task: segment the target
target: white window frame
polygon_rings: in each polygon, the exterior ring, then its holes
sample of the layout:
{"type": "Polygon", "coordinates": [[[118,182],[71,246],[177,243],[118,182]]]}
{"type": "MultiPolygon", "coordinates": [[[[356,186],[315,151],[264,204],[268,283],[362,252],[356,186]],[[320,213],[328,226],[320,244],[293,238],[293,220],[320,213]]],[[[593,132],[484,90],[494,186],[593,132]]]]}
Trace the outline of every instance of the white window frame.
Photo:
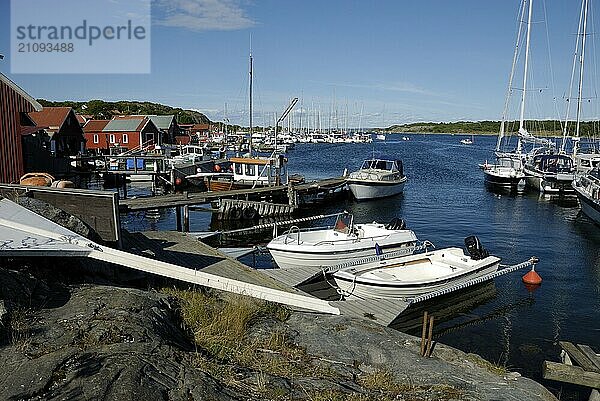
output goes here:
{"type": "Polygon", "coordinates": [[[109,137],[109,141],[111,144],[115,144],[116,143],[116,139],[115,134],[110,134],[109,137]]]}
{"type": "Polygon", "coordinates": [[[123,134],[122,139],[122,143],[127,144],[128,144],[128,134],[123,134]]]}
{"type": "Polygon", "coordinates": [[[99,136],[98,134],[94,134],[93,137],[93,142],[94,144],[98,144],[99,142],[99,136]]]}

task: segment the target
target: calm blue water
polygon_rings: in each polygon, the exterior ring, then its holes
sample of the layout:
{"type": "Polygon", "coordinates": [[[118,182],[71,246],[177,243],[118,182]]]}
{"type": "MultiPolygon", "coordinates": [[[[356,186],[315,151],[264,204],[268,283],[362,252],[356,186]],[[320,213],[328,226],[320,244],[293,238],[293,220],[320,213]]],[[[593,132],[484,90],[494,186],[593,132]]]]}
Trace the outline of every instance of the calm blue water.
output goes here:
{"type": "MultiPolygon", "coordinates": [[[[363,202],[344,201],[313,209],[305,214],[336,212],[346,209],[354,214],[356,222],[388,221],[397,216],[402,217],[421,239],[428,239],[438,247],[462,246],[465,237],[475,233],[490,252],[503,258],[503,263],[512,264],[523,261],[534,255],[542,259],[537,269],[544,280],[542,286],[533,293],[529,293],[521,282],[522,271],[497,278],[493,284],[428,307],[439,318],[436,327],[437,340],[468,352],[475,352],[492,361],[539,380],[543,359],[557,360],[559,352],[558,339],[587,344],[600,353],[600,228],[583,215],[574,199],[546,199],[533,192],[516,195],[493,193],[484,186],[483,175],[476,165],[491,157],[496,137],[475,137],[474,145],[460,145],[461,136],[440,135],[430,136],[410,134],[410,141],[401,141],[401,135],[388,135],[388,141],[371,144],[300,144],[290,154],[289,171],[302,174],[308,179],[339,176],[346,167],[352,172],[373,152],[402,159],[409,179],[403,195],[383,200],[363,202]]],[[[131,229],[174,229],[173,211],[165,211],[156,219],[147,219],[143,213],[125,218],[125,226],[131,229]]],[[[210,217],[207,213],[192,213],[191,230],[201,231],[209,227],[210,217]]],[[[548,386],[558,388],[557,383],[543,382],[548,386]]]]}

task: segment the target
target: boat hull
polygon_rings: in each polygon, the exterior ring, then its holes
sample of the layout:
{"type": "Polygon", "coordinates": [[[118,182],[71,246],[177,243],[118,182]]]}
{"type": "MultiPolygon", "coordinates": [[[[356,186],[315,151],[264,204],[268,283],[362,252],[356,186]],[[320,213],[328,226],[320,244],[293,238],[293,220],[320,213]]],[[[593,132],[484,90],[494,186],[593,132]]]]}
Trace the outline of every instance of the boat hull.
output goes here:
{"type": "Polygon", "coordinates": [[[484,170],[484,176],[485,182],[491,185],[499,186],[504,187],[516,187],[523,184],[525,181],[525,177],[522,175],[516,175],[504,174],[491,170],[484,170]]]}
{"type": "Polygon", "coordinates": [[[595,201],[589,197],[589,195],[580,190],[579,191],[576,186],[575,190],[579,200],[583,213],[585,214],[597,224],[600,225],[600,200],[595,201]]]}
{"type": "Polygon", "coordinates": [[[364,200],[382,198],[397,195],[403,192],[406,180],[389,183],[384,183],[377,181],[370,182],[368,181],[357,181],[349,180],[348,185],[354,197],[358,200],[364,200]]]}
{"type": "Polygon", "coordinates": [[[574,191],[571,183],[573,179],[573,175],[570,175],[570,177],[562,179],[558,179],[554,177],[546,177],[535,174],[529,174],[526,179],[527,185],[536,190],[542,193],[546,193],[550,194],[555,193],[573,193],[574,191]]]}
{"type": "MultiPolygon", "coordinates": [[[[278,266],[285,269],[304,268],[309,267],[318,269],[332,266],[352,261],[358,258],[368,257],[376,255],[375,242],[370,243],[365,243],[363,247],[351,250],[334,250],[318,252],[293,252],[282,250],[269,248],[270,253],[278,266]]],[[[393,244],[389,245],[380,245],[380,249],[386,252],[391,252],[403,249],[414,249],[414,244],[410,245],[402,244],[393,244]]]]}
{"type": "Polygon", "coordinates": [[[389,282],[389,283],[374,282],[367,279],[342,272],[335,273],[333,277],[340,290],[344,291],[347,295],[356,296],[362,298],[384,298],[399,299],[410,298],[451,287],[483,276],[498,270],[500,259],[494,256],[486,258],[490,260],[474,270],[468,271],[460,275],[439,280],[414,284],[416,283],[389,282]]]}
{"type": "Polygon", "coordinates": [[[210,180],[206,180],[205,183],[209,191],[215,191],[213,192],[222,191],[236,190],[243,189],[258,188],[262,188],[268,186],[263,184],[259,182],[257,183],[236,181],[224,179],[212,179],[210,180]]]}

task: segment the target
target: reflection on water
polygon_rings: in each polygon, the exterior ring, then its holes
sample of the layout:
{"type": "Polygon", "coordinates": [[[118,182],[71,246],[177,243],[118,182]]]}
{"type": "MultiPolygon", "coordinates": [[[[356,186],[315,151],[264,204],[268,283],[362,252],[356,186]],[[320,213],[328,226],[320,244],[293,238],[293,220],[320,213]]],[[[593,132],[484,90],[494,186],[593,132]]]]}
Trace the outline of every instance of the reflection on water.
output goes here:
{"type": "Polygon", "coordinates": [[[434,300],[430,300],[412,305],[391,323],[390,327],[411,334],[419,336],[421,333],[423,314],[426,310],[430,316],[431,315],[435,316],[434,336],[449,332],[454,328],[469,324],[474,324],[481,319],[470,314],[470,311],[482,304],[496,297],[496,289],[493,281],[478,285],[466,290],[462,290],[458,292],[440,297],[434,300]],[[468,317],[468,322],[453,322],[459,316],[464,318],[468,317]]]}

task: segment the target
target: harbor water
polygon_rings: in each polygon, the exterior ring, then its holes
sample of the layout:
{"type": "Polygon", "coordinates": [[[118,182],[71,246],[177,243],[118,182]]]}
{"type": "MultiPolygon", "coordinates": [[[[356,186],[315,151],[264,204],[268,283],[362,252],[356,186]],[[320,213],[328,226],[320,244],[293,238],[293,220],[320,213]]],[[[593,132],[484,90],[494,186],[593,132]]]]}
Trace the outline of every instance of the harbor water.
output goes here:
{"type": "MultiPolygon", "coordinates": [[[[410,140],[402,140],[402,135],[388,135],[386,141],[376,141],[372,144],[298,144],[289,155],[289,172],[303,174],[307,180],[341,175],[346,168],[351,171],[359,168],[364,159],[376,155],[402,159],[408,180],[404,194],[381,200],[358,202],[348,199],[303,210],[305,215],[346,211],[353,213],[357,222],[386,222],[400,216],[420,239],[432,241],[438,247],[463,246],[464,237],[476,234],[490,253],[501,257],[504,264],[516,264],[536,255],[541,260],[536,269],[543,278],[542,286],[530,293],[521,282],[522,271],[499,277],[492,282],[425,305],[429,312],[436,315],[435,340],[468,352],[477,353],[493,363],[535,379],[556,390],[559,383],[540,380],[543,359],[558,360],[559,339],[589,345],[600,353],[600,228],[582,213],[575,197],[555,198],[545,197],[533,191],[513,194],[486,188],[482,173],[476,165],[492,159],[496,137],[476,136],[472,145],[460,144],[461,136],[409,134],[410,140]]],[[[174,211],[168,210],[149,218],[143,212],[124,217],[124,227],[131,230],[174,229],[174,211]]],[[[419,335],[421,310],[417,308],[393,325],[400,330],[419,335]]],[[[190,224],[193,231],[206,231],[211,223],[209,213],[195,212],[191,216],[190,224]]],[[[267,243],[270,233],[265,233],[262,243],[267,243]]]]}

